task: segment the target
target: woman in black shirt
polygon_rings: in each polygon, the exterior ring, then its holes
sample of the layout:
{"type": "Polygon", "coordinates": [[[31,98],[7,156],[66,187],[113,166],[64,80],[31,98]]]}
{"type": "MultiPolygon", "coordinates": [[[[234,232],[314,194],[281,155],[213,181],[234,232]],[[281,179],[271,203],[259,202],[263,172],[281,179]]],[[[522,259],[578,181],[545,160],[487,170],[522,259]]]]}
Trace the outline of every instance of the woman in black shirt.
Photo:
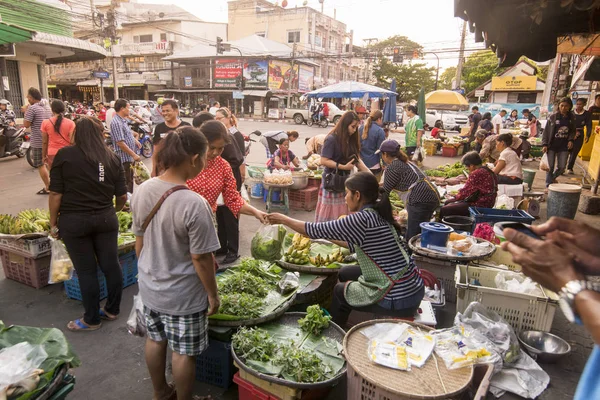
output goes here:
{"type": "Polygon", "coordinates": [[[569,152],[573,147],[573,142],[576,134],[575,119],[571,110],[573,105],[570,98],[563,98],[559,104],[559,111],[553,114],[548,118],[548,122],[543,134],[542,144],[543,148],[543,152],[547,154],[549,169],[546,174],[546,187],[555,182],[557,178],[564,173],[568,158],[569,152]]]}
{"type": "Polygon", "coordinates": [[[55,157],[50,174],[51,179],[49,200],[51,231],[51,236],[62,238],[78,275],[85,313],[83,317],[69,322],[67,329],[74,331],[97,330],[101,325],[101,319],[112,320],[116,319],[119,313],[123,286],[122,272],[119,263],[117,250],[118,222],[115,210],[121,210],[127,199],[124,170],[118,157],[104,144],[102,123],[95,118],[83,117],[76,124],[74,136],[74,145],[60,149],[55,157]],[[100,308],[98,273],[98,266],[105,276],[108,292],[108,298],[104,308],[100,308]],[[116,196],[115,206],[112,202],[116,196]]]}

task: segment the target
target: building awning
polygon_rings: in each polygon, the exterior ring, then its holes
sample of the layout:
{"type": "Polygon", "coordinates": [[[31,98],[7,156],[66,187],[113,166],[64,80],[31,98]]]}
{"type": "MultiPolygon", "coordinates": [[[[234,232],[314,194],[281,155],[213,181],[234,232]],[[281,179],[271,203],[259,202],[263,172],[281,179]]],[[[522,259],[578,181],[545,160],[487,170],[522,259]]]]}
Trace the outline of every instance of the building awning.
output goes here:
{"type": "Polygon", "coordinates": [[[268,90],[245,90],[242,92],[244,96],[251,96],[262,97],[266,97],[271,94],[272,94],[272,92],[268,90]]]}
{"type": "Polygon", "coordinates": [[[103,59],[107,57],[106,51],[100,46],[90,42],[65,36],[61,36],[42,32],[34,32],[29,42],[42,44],[49,47],[46,59],[46,64],[53,64],[89,61],[103,59]]]}
{"type": "Polygon", "coordinates": [[[0,45],[4,45],[13,43],[17,43],[30,40],[34,32],[17,26],[10,25],[4,22],[0,22],[0,45]]]}
{"type": "Polygon", "coordinates": [[[237,89],[182,89],[170,89],[166,88],[168,89],[161,89],[156,92],[163,93],[232,93],[233,91],[237,91],[237,89]]]}
{"type": "Polygon", "coordinates": [[[89,80],[81,81],[76,83],[76,86],[98,86],[99,84],[99,82],[98,81],[94,79],[95,80],[89,80]]]}

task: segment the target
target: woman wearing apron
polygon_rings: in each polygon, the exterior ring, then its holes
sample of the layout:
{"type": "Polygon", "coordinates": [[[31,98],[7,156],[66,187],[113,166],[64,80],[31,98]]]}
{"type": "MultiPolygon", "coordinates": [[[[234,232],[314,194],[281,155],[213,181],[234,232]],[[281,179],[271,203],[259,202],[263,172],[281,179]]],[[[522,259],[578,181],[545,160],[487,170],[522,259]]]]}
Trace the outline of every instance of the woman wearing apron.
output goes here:
{"type": "Polygon", "coordinates": [[[296,220],[281,214],[272,214],[268,216],[269,222],[282,224],[313,239],[326,239],[346,247],[357,254],[359,266],[343,267],[339,273],[339,282],[335,287],[330,312],[335,323],[344,326],[352,309],[402,317],[412,317],[419,306],[424,294],[424,286],[418,269],[408,254],[407,246],[398,233],[387,194],[383,194],[379,200],[379,186],[376,178],[369,172],[359,172],[350,176],[345,182],[346,190],[345,200],[350,211],[354,213],[342,219],[321,223],[312,223],[296,220]]]}
{"type": "Polygon", "coordinates": [[[387,166],[384,175],[383,188],[388,195],[392,190],[398,191],[408,213],[407,230],[405,240],[409,241],[412,237],[421,233],[420,223],[430,221],[434,212],[440,205],[440,199],[438,191],[420,169],[409,162],[408,157],[400,148],[399,143],[393,140],[387,140],[382,143],[379,151],[382,155],[382,159],[387,166]]]}

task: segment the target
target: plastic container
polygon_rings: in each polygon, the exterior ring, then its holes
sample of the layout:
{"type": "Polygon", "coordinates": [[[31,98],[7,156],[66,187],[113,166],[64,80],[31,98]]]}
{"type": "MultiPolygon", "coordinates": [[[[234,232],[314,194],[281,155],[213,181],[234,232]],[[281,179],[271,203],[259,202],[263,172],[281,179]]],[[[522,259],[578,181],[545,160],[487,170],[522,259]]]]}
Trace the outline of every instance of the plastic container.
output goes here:
{"type": "Polygon", "coordinates": [[[475,219],[474,226],[480,223],[487,223],[492,225],[498,222],[508,221],[515,222],[521,222],[529,225],[535,221],[535,218],[528,213],[522,210],[514,209],[508,210],[488,208],[471,207],[469,208],[470,216],[475,219]]]}
{"type": "Polygon", "coordinates": [[[33,239],[14,239],[4,237],[6,238],[0,238],[0,249],[19,254],[28,257],[39,258],[51,254],[51,248],[50,239],[47,237],[41,237],[33,239]]]}
{"type": "Polygon", "coordinates": [[[263,199],[264,195],[264,188],[262,182],[255,182],[251,184],[250,189],[250,197],[252,198],[259,199],[263,199]]]}
{"type": "MultiPolygon", "coordinates": [[[[271,199],[272,203],[280,203],[281,201],[281,190],[279,189],[273,189],[272,192],[272,197],[271,199]]],[[[263,198],[263,202],[267,202],[269,191],[268,189],[264,189],[263,198]]]]}
{"type": "Polygon", "coordinates": [[[548,187],[547,210],[547,219],[549,219],[553,216],[561,217],[570,219],[574,219],[576,215],[582,189],[579,185],[562,184],[552,184],[548,187]]]}
{"type": "Polygon", "coordinates": [[[301,190],[290,190],[289,195],[290,209],[297,210],[312,211],[316,209],[316,205],[318,200],[319,187],[308,187],[301,190]]]}
{"type": "Polygon", "coordinates": [[[425,269],[435,275],[440,282],[445,292],[445,298],[447,302],[456,303],[455,269],[454,265],[449,261],[437,260],[417,255],[413,255],[415,263],[420,269],[425,269]]]}
{"type": "Polygon", "coordinates": [[[472,217],[460,216],[448,216],[442,219],[442,223],[449,226],[455,230],[453,231],[461,232],[461,231],[465,232],[472,233],[474,220],[472,217]]]}
{"type": "MultiPolygon", "coordinates": [[[[132,250],[119,255],[119,261],[123,275],[123,288],[127,287],[137,283],[137,273],[138,275],[137,260],[135,250],[132,250]]],[[[68,298],[81,301],[82,299],[78,277],[76,271],[74,271],[72,279],[64,282],[65,292],[68,298]]],[[[100,288],[100,301],[108,296],[106,284],[106,279],[98,267],[98,277],[100,288]]]]}
{"type": "Polygon", "coordinates": [[[452,146],[449,147],[445,146],[443,147],[442,148],[442,156],[445,157],[456,157],[458,152],[456,147],[452,146]]]}
{"type": "Polygon", "coordinates": [[[233,364],[233,359],[231,353],[231,343],[220,341],[210,338],[208,348],[200,355],[196,359],[196,380],[226,389],[230,387],[233,382],[233,377],[235,370],[233,364]]]}
{"type": "Polygon", "coordinates": [[[530,192],[532,190],[533,182],[537,171],[528,169],[523,169],[523,182],[527,184],[530,192]]]}
{"type": "Polygon", "coordinates": [[[529,294],[512,292],[496,288],[495,281],[496,275],[503,270],[495,268],[457,265],[455,278],[457,291],[457,299],[456,308],[457,312],[464,312],[469,304],[474,301],[480,302],[489,309],[495,311],[502,317],[515,329],[516,333],[526,330],[533,330],[550,331],[555,313],[558,306],[558,294],[543,288],[544,295],[540,297],[529,294]],[[476,279],[482,286],[476,286],[469,283],[476,279]]]}
{"type": "Polygon", "coordinates": [[[426,248],[431,246],[446,247],[448,240],[449,235],[455,230],[447,225],[441,223],[431,222],[423,222],[420,224],[421,230],[421,247],[426,248]]]}
{"type": "Polygon", "coordinates": [[[233,378],[233,380],[238,386],[238,396],[239,400],[276,400],[277,398],[272,396],[268,393],[262,390],[251,383],[239,377],[239,373],[236,373],[233,378]]]}
{"type": "Polygon", "coordinates": [[[22,255],[16,252],[0,249],[0,259],[3,267],[5,278],[13,280],[37,289],[47,286],[48,284],[51,256],[49,255],[37,258],[22,255]]]}

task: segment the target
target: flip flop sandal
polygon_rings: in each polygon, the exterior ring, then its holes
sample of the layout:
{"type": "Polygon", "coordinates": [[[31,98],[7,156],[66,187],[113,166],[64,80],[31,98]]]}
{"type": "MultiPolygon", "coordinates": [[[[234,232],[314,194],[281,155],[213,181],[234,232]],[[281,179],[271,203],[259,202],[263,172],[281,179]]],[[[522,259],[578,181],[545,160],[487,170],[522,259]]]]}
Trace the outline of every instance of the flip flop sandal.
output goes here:
{"type": "Polygon", "coordinates": [[[40,189],[36,194],[41,195],[49,195],[49,191],[48,191],[44,188],[40,189]]]}
{"type": "MultiPolygon", "coordinates": [[[[177,395],[175,386],[174,382],[172,382],[168,384],[169,392],[167,395],[163,396],[159,399],[157,400],[177,400],[177,395]]],[[[156,400],[153,396],[152,400],[156,400]]]]}
{"type": "Polygon", "coordinates": [[[74,321],[70,321],[68,325],[67,324],[67,329],[74,332],[79,331],[93,331],[98,330],[101,326],[101,324],[99,324],[94,326],[86,325],[81,319],[77,319],[74,321]],[[72,327],[72,325],[76,326],[76,328],[72,327]]]}
{"type": "Polygon", "coordinates": [[[112,316],[112,317],[107,314],[103,308],[102,307],[99,311],[100,318],[103,320],[109,321],[113,321],[118,319],[118,316],[112,316]]]}

